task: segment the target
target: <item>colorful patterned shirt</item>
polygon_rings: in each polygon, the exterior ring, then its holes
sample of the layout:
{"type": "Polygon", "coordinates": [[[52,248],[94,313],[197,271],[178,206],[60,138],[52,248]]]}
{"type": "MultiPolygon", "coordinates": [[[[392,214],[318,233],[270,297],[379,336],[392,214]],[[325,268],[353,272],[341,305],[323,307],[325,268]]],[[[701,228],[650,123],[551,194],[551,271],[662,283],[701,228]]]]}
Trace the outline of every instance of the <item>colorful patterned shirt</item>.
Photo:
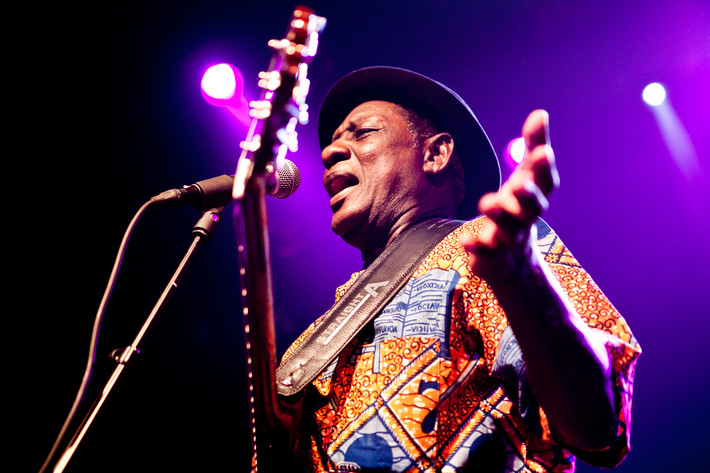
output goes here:
{"type": "MultiPolygon", "coordinates": [[[[444,239],[423,261],[407,284],[365,330],[343,350],[334,363],[315,381],[308,394],[312,409],[298,445],[302,470],[310,472],[374,471],[389,472],[451,472],[470,471],[503,472],[573,472],[575,456],[556,441],[527,381],[524,361],[505,314],[489,286],[469,270],[467,254],[458,241],[463,232],[477,234],[483,225],[482,217],[466,223],[444,239]]],[[[543,224],[539,232],[538,247],[581,317],[603,341],[613,361],[613,379],[619,416],[617,441],[604,451],[575,453],[590,464],[610,467],[619,463],[628,452],[633,374],[640,348],[624,320],[550,228],[543,224]]],[[[358,276],[358,272],[335,292],[339,299],[358,276]]],[[[285,354],[285,358],[317,324],[316,320],[285,354]]]]}

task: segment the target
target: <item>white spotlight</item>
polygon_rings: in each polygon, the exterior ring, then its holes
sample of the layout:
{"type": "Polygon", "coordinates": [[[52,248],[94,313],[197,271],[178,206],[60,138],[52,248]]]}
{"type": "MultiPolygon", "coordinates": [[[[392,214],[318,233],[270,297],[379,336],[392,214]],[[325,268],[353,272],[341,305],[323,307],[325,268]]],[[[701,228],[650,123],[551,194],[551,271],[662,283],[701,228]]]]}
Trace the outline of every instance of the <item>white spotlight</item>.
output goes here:
{"type": "Polygon", "coordinates": [[[655,83],[648,84],[644,89],[642,93],[642,97],[645,103],[651,106],[659,106],[665,101],[666,97],[666,91],[663,85],[657,82],[653,82],[655,83]]]}

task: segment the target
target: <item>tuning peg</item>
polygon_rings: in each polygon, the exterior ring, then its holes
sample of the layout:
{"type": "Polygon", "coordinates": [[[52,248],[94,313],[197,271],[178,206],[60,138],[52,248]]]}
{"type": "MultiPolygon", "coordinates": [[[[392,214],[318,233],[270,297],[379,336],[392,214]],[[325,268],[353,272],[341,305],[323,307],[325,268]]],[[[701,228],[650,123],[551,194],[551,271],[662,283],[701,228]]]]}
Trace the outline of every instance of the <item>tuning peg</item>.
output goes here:
{"type": "Polygon", "coordinates": [[[264,119],[268,118],[271,114],[272,108],[272,103],[268,100],[259,100],[257,101],[251,101],[250,106],[251,108],[249,112],[250,117],[260,119],[264,119]]]}
{"type": "Polygon", "coordinates": [[[294,42],[287,39],[280,40],[271,40],[267,43],[272,49],[283,52],[286,56],[295,57],[298,59],[302,57],[306,57],[310,55],[308,46],[304,44],[298,42],[294,42]]]}
{"type": "Polygon", "coordinates": [[[308,108],[307,104],[304,103],[299,106],[299,110],[297,118],[300,124],[303,125],[307,124],[309,120],[309,115],[308,108]]]}
{"type": "Polygon", "coordinates": [[[292,101],[284,106],[284,110],[300,124],[303,125],[307,123],[309,118],[308,107],[306,103],[297,104],[292,101]]]}
{"type": "Polygon", "coordinates": [[[281,82],[281,74],[277,71],[270,71],[266,72],[260,72],[258,75],[259,79],[258,82],[258,86],[264,89],[275,91],[280,86],[281,82]]]}
{"type": "Polygon", "coordinates": [[[303,63],[299,69],[298,80],[294,87],[292,95],[294,99],[299,105],[304,104],[310,88],[310,80],[306,76],[306,69],[303,63]]]}
{"type": "Polygon", "coordinates": [[[251,141],[242,141],[239,146],[244,150],[252,152],[256,152],[261,146],[261,136],[256,134],[251,141]]]}
{"type": "Polygon", "coordinates": [[[267,44],[268,46],[275,50],[280,50],[278,51],[285,49],[291,45],[291,41],[285,38],[280,40],[273,39],[269,40],[267,44]]]}

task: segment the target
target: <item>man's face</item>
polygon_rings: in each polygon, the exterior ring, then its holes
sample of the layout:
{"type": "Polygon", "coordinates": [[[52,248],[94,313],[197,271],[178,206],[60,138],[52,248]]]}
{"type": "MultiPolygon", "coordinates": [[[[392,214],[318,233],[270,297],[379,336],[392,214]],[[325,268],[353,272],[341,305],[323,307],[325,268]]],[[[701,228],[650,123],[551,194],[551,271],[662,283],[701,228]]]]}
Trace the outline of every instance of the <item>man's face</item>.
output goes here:
{"type": "Polygon", "coordinates": [[[423,177],[421,152],[415,144],[401,108],[391,103],[382,101],[373,101],[364,103],[353,109],[334,133],[332,143],[323,150],[322,159],[325,166],[324,185],[330,196],[330,205],[333,213],[332,230],[349,243],[361,249],[388,231],[404,213],[416,207],[423,177]]]}

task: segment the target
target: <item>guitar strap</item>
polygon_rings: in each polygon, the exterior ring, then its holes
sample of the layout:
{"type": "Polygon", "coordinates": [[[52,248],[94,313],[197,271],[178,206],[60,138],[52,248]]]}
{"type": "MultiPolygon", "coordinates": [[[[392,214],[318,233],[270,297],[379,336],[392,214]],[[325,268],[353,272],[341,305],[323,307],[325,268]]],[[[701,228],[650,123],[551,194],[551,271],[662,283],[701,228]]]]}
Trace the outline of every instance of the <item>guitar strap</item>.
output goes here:
{"type": "Polygon", "coordinates": [[[358,278],[348,290],[331,308],[322,318],[318,324],[276,371],[277,388],[280,395],[292,396],[300,392],[307,386],[331,364],[340,352],[360,331],[366,324],[376,316],[405,284],[422,261],[444,237],[464,222],[444,219],[430,219],[416,224],[393,241],[383,252],[358,278]]]}

